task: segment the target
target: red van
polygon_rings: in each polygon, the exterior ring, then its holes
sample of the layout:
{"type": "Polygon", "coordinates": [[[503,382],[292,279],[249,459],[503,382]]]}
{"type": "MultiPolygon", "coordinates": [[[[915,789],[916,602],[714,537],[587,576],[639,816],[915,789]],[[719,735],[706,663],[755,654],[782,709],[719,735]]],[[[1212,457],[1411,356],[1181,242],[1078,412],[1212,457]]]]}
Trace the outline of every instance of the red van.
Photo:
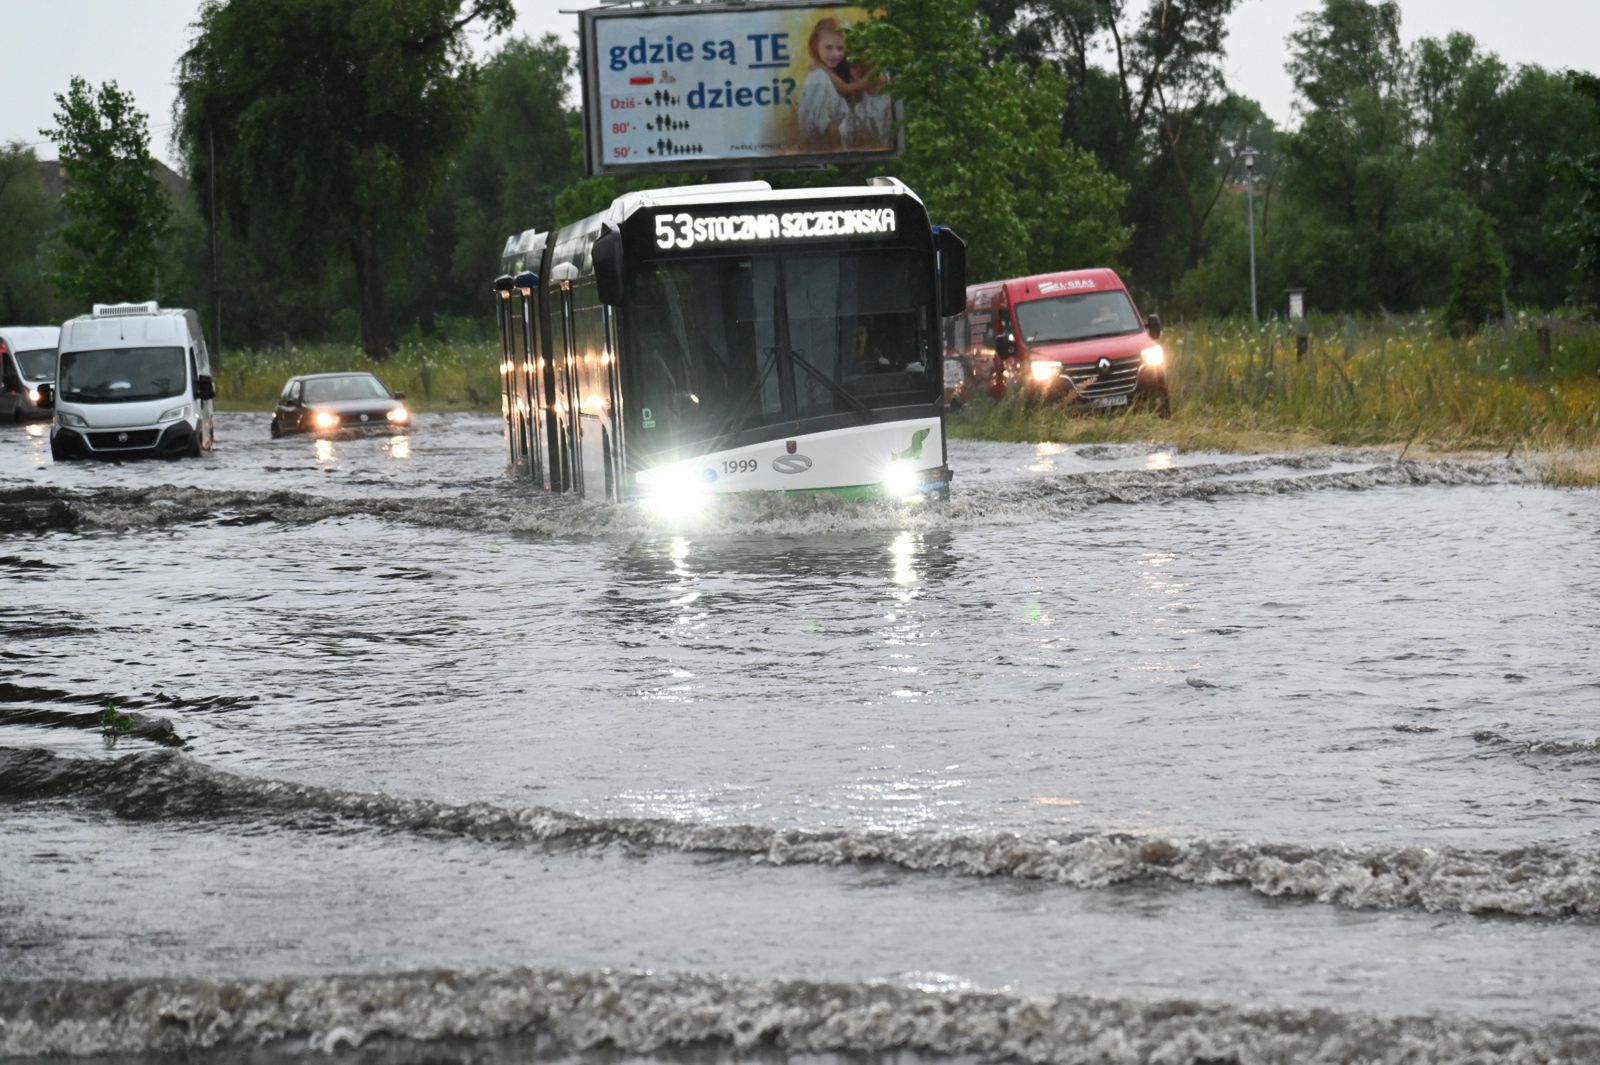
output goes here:
{"type": "Polygon", "coordinates": [[[1162,415],[1170,412],[1164,351],[1158,341],[1162,328],[1158,316],[1142,317],[1120,278],[1112,269],[1099,268],[1030,276],[969,286],[964,320],[952,322],[946,333],[946,401],[956,407],[974,391],[986,391],[997,400],[1016,390],[1034,402],[1077,403],[1100,408],[1125,407],[1135,401],[1150,401],[1162,415]]]}

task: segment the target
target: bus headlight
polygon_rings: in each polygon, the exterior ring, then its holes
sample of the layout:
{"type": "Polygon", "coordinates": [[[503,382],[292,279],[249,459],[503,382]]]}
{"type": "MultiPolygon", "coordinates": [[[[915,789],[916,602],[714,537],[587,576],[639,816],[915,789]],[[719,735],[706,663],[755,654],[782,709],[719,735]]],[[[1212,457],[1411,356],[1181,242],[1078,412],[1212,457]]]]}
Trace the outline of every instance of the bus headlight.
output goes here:
{"type": "Polygon", "coordinates": [[[1044,382],[1056,379],[1060,376],[1062,363],[1055,361],[1033,361],[1031,365],[1031,374],[1034,381],[1039,382],[1044,382]]]}
{"type": "Polygon", "coordinates": [[[1151,367],[1160,367],[1164,365],[1165,357],[1163,347],[1159,344],[1152,344],[1142,350],[1140,354],[1144,364],[1151,367]]]}
{"type": "Polygon", "coordinates": [[[339,416],[331,411],[320,410],[313,413],[311,420],[314,428],[324,430],[337,428],[340,423],[339,416]]]}
{"type": "Polygon", "coordinates": [[[641,471],[636,475],[643,503],[653,514],[665,519],[679,519],[697,514],[704,508],[711,493],[706,475],[688,465],[676,465],[641,471]]]}
{"type": "Polygon", "coordinates": [[[891,498],[899,499],[917,495],[919,488],[919,472],[910,462],[899,461],[888,464],[881,482],[882,493],[891,498]]]}

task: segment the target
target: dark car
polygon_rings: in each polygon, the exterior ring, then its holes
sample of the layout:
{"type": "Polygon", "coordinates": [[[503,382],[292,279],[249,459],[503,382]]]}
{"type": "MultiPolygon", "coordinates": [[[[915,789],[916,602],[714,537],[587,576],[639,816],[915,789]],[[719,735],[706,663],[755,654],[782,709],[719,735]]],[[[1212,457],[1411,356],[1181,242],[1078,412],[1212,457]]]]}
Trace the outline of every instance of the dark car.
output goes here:
{"type": "Polygon", "coordinates": [[[393,392],[373,374],[362,372],[300,374],[287,380],[276,406],[270,427],[273,438],[292,433],[306,433],[326,435],[365,430],[390,432],[408,430],[411,424],[411,414],[403,402],[404,392],[393,392]]]}

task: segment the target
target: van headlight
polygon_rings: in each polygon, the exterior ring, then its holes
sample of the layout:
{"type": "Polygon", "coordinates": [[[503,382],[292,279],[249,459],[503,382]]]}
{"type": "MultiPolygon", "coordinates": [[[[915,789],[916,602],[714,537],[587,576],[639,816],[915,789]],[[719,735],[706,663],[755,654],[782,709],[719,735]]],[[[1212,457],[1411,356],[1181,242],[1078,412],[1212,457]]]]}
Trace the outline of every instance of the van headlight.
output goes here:
{"type": "Polygon", "coordinates": [[[40,393],[38,389],[34,388],[30,388],[26,394],[29,402],[36,405],[39,401],[40,397],[40,393]]]}
{"type": "Polygon", "coordinates": [[[81,428],[88,428],[88,424],[85,418],[73,412],[57,410],[56,419],[58,425],[66,427],[81,428]]]}
{"type": "Polygon", "coordinates": [[[1032,361],[1031,366],[1031,374],[1034,381],[1041,382],[1053,380],[1060,376],[1062,364],[1058,361],[1032,361]]]}
{"type": "Polygon", "coordinates": [[[1151,367],[1159,367],[1164,365],[1165,357],[1163,347],[1159,344],[1153,344],[1141,350],[1140,354],[1144,364],[1151,367]]]}
{"type": "Polygon", "coordinates": [[[175,407],[162,411],[157,420],[158,424],[162,424],[192,417],[192,408],[189,404],[175,407]]]}

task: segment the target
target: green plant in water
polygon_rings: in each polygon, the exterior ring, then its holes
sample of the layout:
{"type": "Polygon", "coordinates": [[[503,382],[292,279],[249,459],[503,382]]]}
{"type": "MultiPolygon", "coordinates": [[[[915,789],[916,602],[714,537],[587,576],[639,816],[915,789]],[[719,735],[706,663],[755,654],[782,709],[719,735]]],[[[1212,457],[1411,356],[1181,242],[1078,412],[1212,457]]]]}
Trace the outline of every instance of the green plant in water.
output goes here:
{"type": "Polygon", "coordinates": [[[115,736],[131,731],[134,724],[134,719],[131,715],[119,712],[116,708],[113,701],[108,700],[100,720],[102,731],[106,736],[115,736]]]}

